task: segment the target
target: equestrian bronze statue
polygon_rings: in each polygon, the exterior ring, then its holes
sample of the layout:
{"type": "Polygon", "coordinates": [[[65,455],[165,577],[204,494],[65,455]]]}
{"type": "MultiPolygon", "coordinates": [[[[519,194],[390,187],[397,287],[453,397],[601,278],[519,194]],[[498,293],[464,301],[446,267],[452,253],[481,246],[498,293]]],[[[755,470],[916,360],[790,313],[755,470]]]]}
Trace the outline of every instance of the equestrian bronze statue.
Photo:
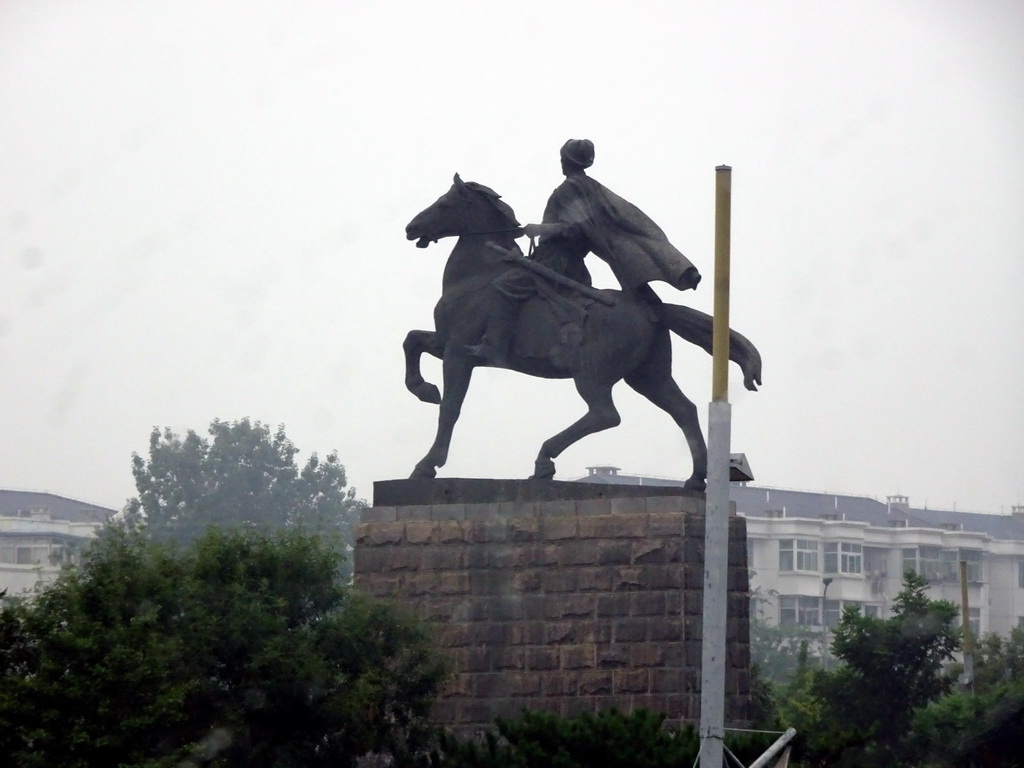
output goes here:
{"type": "MultiPolygon", "coordinates": [[[[561,149],[564,182],[552,193],[541,224],[521,227],[511,208],[491,188],[455,177],[451,189],[409,223],[405,234],[422,248],[445,237],[458,237],[444,269],[441,297],[434,309],[435,331],[411,330],[404,341],[407,388],[421,400],[441,405],[435,442],[413,470],[412,478],[432,478],[446,461],[452,435],[475,366],[500,367],[543,378],[571,378],[588,408],[587,414],[541,444],[532,478],[551,479],[555,472],[554,459],[579,439],[621,423],[610,393],[620,379],[670,415],[683,432],[692,456],[692,472],[685,487],[703,491],[706,485],[707,452],[696,409],[672,378],[671,332],[711,353],[712,321],[707,313],[662,301],[647,283],[659,279],[681,290],[696,288],[701,275],[644,213],[585,174],[594,156],[591,142],[572,140],[561,149]],[[583,258],[591,252],[609,263],[623,290],[593,289],[583,258]],[[422,377],[419,361],[424,352],[442,360],[443,393],[422,377]],[[524,256],[515,239],[529,235],[532,253],[524,256]]],[[[730,331],[730,359],[741,367],[746,388],[754,391],[761,382],[761,359],[755,347],[742,335],[730,331]]]]}

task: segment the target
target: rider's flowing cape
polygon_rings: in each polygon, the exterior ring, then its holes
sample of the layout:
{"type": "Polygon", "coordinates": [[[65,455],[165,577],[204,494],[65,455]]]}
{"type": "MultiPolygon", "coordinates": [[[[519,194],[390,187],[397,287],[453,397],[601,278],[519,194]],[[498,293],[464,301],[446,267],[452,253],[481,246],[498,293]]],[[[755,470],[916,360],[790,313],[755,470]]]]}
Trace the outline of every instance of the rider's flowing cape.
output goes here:
{"type": "Polygon", "coordinates": [[[581,174],[567,177],[564,183],[572,189],[574,201],[580,208],[562,213],[583,227],[592,244],[592,251],[609,265],[623,288],[633,290],[651,281],[663,281],[681,290],[694,286],[681,280],[683,273],[694,266],[683,254],[670,243],[662,229],[636,206],[617,195],[592,178],[581,174]]]}

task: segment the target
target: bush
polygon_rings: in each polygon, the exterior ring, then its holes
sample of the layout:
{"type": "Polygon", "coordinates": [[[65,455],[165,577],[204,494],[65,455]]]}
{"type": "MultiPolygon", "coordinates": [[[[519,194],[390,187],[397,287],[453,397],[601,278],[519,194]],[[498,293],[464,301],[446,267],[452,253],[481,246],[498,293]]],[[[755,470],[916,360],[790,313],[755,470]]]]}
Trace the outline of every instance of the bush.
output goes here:
{"type": "MultiPolygon", "coordinates": [[[[456,739],[447,735],[431,757],[432,768],[675,768],[693,765],[699,752],[699,736],[691,724],[673,732],[664,727],[665,716],[640,709],[628,715],[609,708],[596,714],[583,714],[571,719],[564,719],[551,714],[524,711],[518,720],[496,720],[498,734],[487,733],[482,741],[456,739]]],[[[755,760],[775,739],[773,735],[754,733],[730,734],[726,738],[726,746],[746,764],[755,760]]]]}

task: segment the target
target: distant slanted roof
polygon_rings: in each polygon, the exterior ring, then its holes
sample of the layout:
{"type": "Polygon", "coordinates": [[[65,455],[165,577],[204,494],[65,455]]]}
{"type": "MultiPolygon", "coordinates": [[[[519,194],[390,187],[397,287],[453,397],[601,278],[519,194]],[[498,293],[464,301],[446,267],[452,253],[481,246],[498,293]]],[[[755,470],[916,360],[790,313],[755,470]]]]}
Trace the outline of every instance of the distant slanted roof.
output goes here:
{"type": "Polygon", "coordinates": [[[907,521],[908,515],[905,508],[897,505],[889,505],[867,497],[791,490],[745,485],[730,485],[730,498],[736,503],[738,512],[751,517],[763,517],[774,511],[783,511],[785,516],[809,519],[825,519],[834,516],[850,521],[863,522],[871,525],[887,527],[894,521],[907,521]]]}
{"type": "Polygon", "coordinates": [[[685,481],[676,479],[626,474],[621,473],[620,468],[612,465],[597,465],[587,467],[588,474],[573,481],[609,485],[626,485],[630,486],[645,485],[661,487],[684,487],[685,481]]]}
{"type": "Polygon", "coordinates": [[[1024,541],[1024,520],[1013,516],[931,509],[920,509],[901,504],[891,504],[866,497],[750,486],[741,486],[733,484],[730,488],[730,497],[737,505],[738,512],[751,517],[766,516],[770,511],[785,510],[785,517],[821,519],[838,514],[841,519],[866,523],[873,526],[886,527],[899,523],[912,528],[938,528],[987,534],[996,539],[1024,541]]]}
{"type": "MultiPolygon", "coordinates": [[[[945,527],[956,526],[960,530],[985,533],[995,539],[1012,540],[1024,540],[1024,520],[1016,516],[924,509],[911,509],[912,518],[929,527],[945,527]]],[[[911,527],[916,523],[911,522],[911,527]]]]}
{"type": "Polygon", "coordinates": [[[46,510],[52,519],[74,522],[89,522],[104,523],[116,514],[116,510],[50,493],[0,489],[0,516],[15,517],[24,516],[35,510],[46,510]]]}
{"type": "MultiPolygon", "coordinates": [[[[862,496],[783,489],[732,482],[729,493],[739,514],[749,517],[781,517],[812,519],[836,519],[865,523],[872,526],[949,529],[986,534],[994,539],[1024,541],[1024,519],[1015,516],[914,508],[902,502],[903,496],[894,504],[862,496]]],[[[576,481],[615,485],[683,486],[683,480],[614,473],[604,473],[596,466],[590,473],[576,481]]]]}

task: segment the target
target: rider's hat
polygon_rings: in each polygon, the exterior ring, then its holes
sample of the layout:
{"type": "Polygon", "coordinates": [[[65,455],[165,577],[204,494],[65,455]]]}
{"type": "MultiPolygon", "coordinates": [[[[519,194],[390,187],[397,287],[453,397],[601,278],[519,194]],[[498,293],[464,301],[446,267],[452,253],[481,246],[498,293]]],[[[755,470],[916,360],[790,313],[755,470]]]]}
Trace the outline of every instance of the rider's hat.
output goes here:
{"type": "Polygon", "coordinates": [[[586,169],[593,164],[595,155],[595,150],[593,142],[587,139],[569,139],[562,147],[560,151],[560,156],[582,169],[586,169]]]}

